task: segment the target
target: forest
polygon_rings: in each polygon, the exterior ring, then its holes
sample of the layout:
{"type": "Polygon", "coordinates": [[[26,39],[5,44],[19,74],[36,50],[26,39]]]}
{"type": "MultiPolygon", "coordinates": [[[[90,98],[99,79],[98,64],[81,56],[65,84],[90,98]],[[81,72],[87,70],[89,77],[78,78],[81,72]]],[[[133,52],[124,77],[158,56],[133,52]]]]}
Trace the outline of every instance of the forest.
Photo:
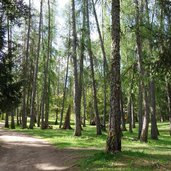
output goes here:
{"type": "Polygon", "coordinates": [[[62,0],[0,0],[0,153],[1,159],[0,170],[7,171],[13,169],[17,171],[25,169],[36,171],[43,170],[122,170],[171,170],[171,39],[171,0],[62,0]],[[54,156],[50,156],[53,152],[52,147],[55,147],[56,152],[54,156]],[[21,161],[21,166],[15,161],[21,161]],[[28,165],[23,159],[28,160],[28,165]],[[35,156],[41,156],[40,160],[35,156]],[[34,139],[29,139],[30,135],[34,139]],[[6,158],[11,162],[6,162],[6,158]],[[50,145],[45,146],[46,142],[50,145]]]}

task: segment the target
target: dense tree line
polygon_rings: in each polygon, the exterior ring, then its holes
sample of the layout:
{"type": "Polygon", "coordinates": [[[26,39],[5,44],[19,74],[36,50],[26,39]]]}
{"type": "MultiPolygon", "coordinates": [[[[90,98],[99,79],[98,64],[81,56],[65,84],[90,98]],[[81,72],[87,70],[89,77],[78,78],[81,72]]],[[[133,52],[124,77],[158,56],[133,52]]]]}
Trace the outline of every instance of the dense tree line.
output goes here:
{"type": "Polygon", "coordinates": [[[101,135],[103,131],[108,131],[106,147],[106,151],[113,153],[121,151],[121,145],[122,131],[127,131],[125,124],[129,124],[128,131],[132,133],[135,126],[138,126],[138,131],[137,138],[143,142],[147,142],[148,138],[149,126],[151,126],[151,138],[157,140],[159,133],[157,127],[157,122],[170,121],[170,136],[171,134],[171,87],[170,83],[171,65],[171,2],[168,0],[158,0],[154,1],[150,0],[124,0],[126,1],[114,0],[110,1],[106,0],[83,0],[79,1],[75,0],[70,0],[62,14],[59,14],[66,20],[61,31],[58,27],[57,13],[62,13],[58,6],[59,1],[53,0],[40,0],[39,9],[35,8],[33,2],[29,0],[27,5],[23,0],[11,0],[13,1],[0,0],[0,7],[0,111],[3,120],[5,115],[5,126],[9,128],[9,123],[8,118],[11,117],[11,127],[15,128],[15,118],[19,127],[32,129],[36,126],[46,129],[50,127],[49,122],[49,118],[55,118],[55,125],[59,124],[59,128],[71,129],[70,120],[74,113],[75,119],[75,127],[74,136],[80,136],[87,122],[91,125],[96,125],[96,134],[101,135]]]}

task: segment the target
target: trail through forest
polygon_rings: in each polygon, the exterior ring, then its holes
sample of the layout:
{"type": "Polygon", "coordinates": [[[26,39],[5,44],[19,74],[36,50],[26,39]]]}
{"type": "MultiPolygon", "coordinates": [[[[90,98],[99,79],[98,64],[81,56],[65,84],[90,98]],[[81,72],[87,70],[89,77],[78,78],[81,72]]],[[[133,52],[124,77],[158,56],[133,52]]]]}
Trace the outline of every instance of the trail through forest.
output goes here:
{"type": "Polygon", "coordinates": [[[76,162],[80,157],[76,151],[77,150],[65,149],[58,149],[51,145],[47,142],[44,140],[36,138],[20,133],[3,129],[2,130],[3,125],[1,123],[0,125],[0,171],[24,171],[64,171],[75,171],[79,170],[78,166],[76,162]]]}

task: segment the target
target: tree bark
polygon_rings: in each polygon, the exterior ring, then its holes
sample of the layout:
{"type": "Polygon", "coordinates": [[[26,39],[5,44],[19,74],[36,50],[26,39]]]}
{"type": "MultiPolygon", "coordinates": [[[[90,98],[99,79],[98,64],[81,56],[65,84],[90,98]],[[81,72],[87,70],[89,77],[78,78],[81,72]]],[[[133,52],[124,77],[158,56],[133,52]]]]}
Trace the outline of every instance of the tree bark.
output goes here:
{"type": "Polygon", "coordinates": [[[131,95],[128,99],[128,110],[129,124],[129,132],[132,133],[133,132],[132,127],[132,108],[131,103],[132,105],[132,100],[131,95]]]}
{"type": "Polygon", "coordinates": [[[85,91],[86,93],[85,89],[85,85],[84,83],[83,92],[83,108],[84,106],[83,113],[83,127],[86,127],[86,105],[87,107],[86,99],[86,95],[85,91]]]}
{"type": "Polygon", "coordinates": [[[104,77],[103,79],[104,85],[103,89],[104,99],[103,119],[103,127],[105,131],[106,129],[106,118],[107,108],[106,110],[107,102],[107,87],[106,78],[107,74],[106,74],[108,71],[108,65],[106,55],[104,44],[104,38],[103,40],[102,35],[101,33],[98,19],[95,6],[94,0],[92,0],[93,8],[94,15],[96,23],[98,33],[100,41],[101,51],[102,49],[103,61],[103,77],[104,77]]]}
{"type": "Polygon", "coordinates": [[[87,0],[86,3],[86,7],[87,23],[87,37],[88,41],[87,39],[88,52],[90,59],[90,64],[91,72],[92,80],[93,92],[94,106],[96,117],[96,133],[97,135],[101,135],[102,134],[101,130],[99,113],[98,108],[97,95],[96,84],[95,77],[94,68],[93,53],[91,47],[90,29],[89,16],[89,4],[87,0]]]}
{"type": "Polygon", "coordinates": [[[147,92],[143,81],[141,80],[144,79],[144,70],[142,64],[142,42],[140,30],[141,19],[140,14],[139,1],[137,0],[135,0],[136,12],[136,30],[135,32],[136,36],[137,54],[138,71],[139,73],[139,131],[138,138],[140,138],[140,141],[145,142],[147,142],[148,137],[148,133],[149,117],[147,101],[147,92]],[[142,112],[144,106],[144,114],[142,118],[142,112]]]}
{"type": "Polygon", "coordinates": [[[153,79],[151,82],[150,80],[150,98],[151,96],[150,100],[151,104],[150,106],[151,106],[150,110],[151,108],[151,138],[157,140],[158,138],[158,131],[157,127],[156,114],[156,105],[155,90],[155,83],[153,79]]]}
{"type": "MultiPolygon", "coordinates": [[[[67,85],[68,76],[69,62],[69,58],[70,54],[68,52],[67,63],[66,71],[65,80],[63,94],[62,107],[60,115],[60,121],[59,128],[61,128],[62,127],[63,115],[65,104],[66,91],[67,85]]],[[[69,38],[70,40],[70,35],[69,38]]]]}
{"type": "Polygon", "coordinates": [[[5,128],[9,128],[9,117],[8,113],[6,113],[5,118],[5,128]]]}
{"type": "Polygon", "coordinates": [[[65,121],[63,127],[63,129],[72,129],[70,123],[71,107],[71,105],[69,104],[67,112],[65,117],[65,121]]]}
{"type": "Polygon", "coordinates": [[[51,22],[50,15],[51,17],[50,4],[50,0],[48,0],[48,37],[47,54],[45,66],[43,85],[45,86],[43,86],[42,99],[42,121],[41,128],[44,129],[48,128],[48,119],[49,111],[48,107],[49,103],[49,94],[50,96],[49,89],[49,74],[48,76],[49,68],[50,53],[51,31],[51,22]],[[44,119],[45,117],[45,121],[44,119]]]}
{"type": "Polygon", "coordinates": [[[142,128],[140,139],[141,142],[147,142],[148,140],[148,134],[149,120],[149,114],[148,99],[147,90],[145,86],[144,88],[144,96],[143,100],[144,108],[143,123],[142,128]]]}
{"type": "Polygon", "coordinates": [[[167,88],[167,92],[168,106],[169,115],[170,127],[170,132],[169,130],[170,134],[171,137],[171,86],[169,82],[168,81],[166,82],[167,88]]]}
{"type": "Polygon", "coordinates": [[[27,89],[27,85],[28,73],[27,75],[28,70],[29,56],[29,50],[30,44],[29,46],[30,40],[31,24],[31,0],[29,0],[29,11],[28,26],[27,36],[26,51],[26,55],[24,65],[23,71],[23,75],[25,78],[25,83],[23,91],[23,95],[22,110],[22,127],[23,129],[27,128],[27,108],[26,99],[27,89]]]}
{"type": "Polygon", "coordinates": [[[122,134],[120,126],[121,124],[121,120],[120,101],[121,84],[120,81],[120,0],[112,0],[112,12],[111,10],[112,16],[112,50],[111,69],[111,78],[110,76],[111,81],[110,90],[111,88],[110,106],[109,127],[109,131],[107,139],[106,150],[107,152],[112,153],[120,152],[121,150],[121,134],[122,134]]]}
{"type": "Polygon", "coordinates": [[[15,129],[15,123],[14,116],[14,112],[11,112],[11,129],[15,129]]]}
{"type": "Polygon", "coordinates": [[[43,4],[43,0],[41,0],[40,5],[40,10],[39,25],[38,44],[37,51],[36,60],[36,64],[34,70],[34,75],[33,79],[32,92],[31,99],[30,114],[30,123],[29,128],[32,129],[33,129],[34,123],[35,114],[34,111],[34,107],[36,92],[37,81],[38,69],[39,62],[40,50],[41,35],[42,19],[42,14],[43,4]]]}
{"type": "Polygon", "coordinates": [[[134,67],[133,65],[133,70],[132,77],[130,85],[130,90],[128,100],[128,110],[129,124],[129,132],[132,133],[133,132],[132,127],[133,129],[133,123],[132,122],[133,118],[132,113],[132,105],[133,101],[132,94],[133,85],[134,81],[133,83],[134,79],[134,67]]]}
{"type": "Polygon", "coordinates": [[[120,103],[121,117],[121,127],[122,125],[121,130],[123,131],[127,131],[125,121],[125,114],[123,108],[123,101],[122,90],[120,93],[120,103]]]}
{"type": "Polygon", "coordinates": [[[80,90],[79,84],[78,71],[77,66],[78,68],[77,59],[77,54],[76,50],[77,48],[77,44],[76,27],[75,10],[75,0],[72,0],[72,55],[74,66],[74,75],[75,91],[74,89],[75,93],[74,101],[75,113],[75,130],[74,135],[77,136],[81,136],[81,127],[80,112],[81,108],[80,110],[79,92],[80,90]]]}
{"type": "Polygon", "coordinates": [[[135,122],[135,118],[134,107],[133,94],[130,96],[132,96],[131,99],[132,97],[131,104],[131,109],[132,121],[131,120],[132,124],[132,128],[136,128],[135,122]]]}

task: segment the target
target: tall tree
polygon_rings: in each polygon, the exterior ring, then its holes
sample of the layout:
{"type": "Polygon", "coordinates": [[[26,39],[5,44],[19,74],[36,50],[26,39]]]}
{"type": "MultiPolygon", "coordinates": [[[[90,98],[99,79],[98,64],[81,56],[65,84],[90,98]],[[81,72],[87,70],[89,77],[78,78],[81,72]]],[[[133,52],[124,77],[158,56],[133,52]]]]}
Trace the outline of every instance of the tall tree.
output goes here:
{"type": "Polygon", "coordinates": [[[23,67],[23,75],[25,79],[25,82],[23,91],[23,95],[22,110],[22,126],[23,130],[25,128],[27,128],[27,106],[28,108],[26,100],[27,96],[27,89],[28,83],[27,85],[28,81],[27,83],[29,77],[28,72],[29,56],[30,40],[31,24],[31,0],[29,0],[29,10],[28,23],[27,38],[26,47],[26,51],[23,67]]]}
{"type": "Polygon", "coordinates": [[[79,95],[80,91],[79,82],[78,71],[77,54],[77,41],[76,26],[75,9],[75,0],[71,0],[72,4],[71,2],[72,10],[72,54],[74,69],[74,85],[75,83],[74,92],[75,94],[74,99],[75,115],[75,130],[74,135],[76,136],[80,136],[81,134],[81,127],[80,112],[81,108],[80,110],[80,103],[81,105],[79,95]]]}
{"type": "Polygon", "coordinates": [[[96,10],[94,0],[92,0],[93,8],[93,10],[95,18],[97,29],[99,35],[100,43],[101,48],[103,57],[103,75],[104,79],[103,77],[104,84],[103,91],[104,95],[103,99],[104,97],[104,102],[103,113],[104,117],[103,115],[103,126],[105,130],[106,128],[106,118],[107,108],[106,110],[107,102],[107,84],[106,75],[108,74],[106,74],[108,70],[108,65],[107,60],[106,53],[104,45],[104,40],[102,36],[102,33],[101,33],[98,19],[96,10]]]}
{"type": "Polygon", "coordinates": [[[110,94],[110,106],[109,125],[109,131],[107,139],[106,150],[108,152],[113,153],[120,152],[121,150],[121,130],[120,126],[121,120],[120,101],[120,93],[121,89],[120,76],[120,0],[112,0],[112,8],[111,12],[112,18],[112,26],[111,30],[112,32],[112,48],[111,67],[111,73],[110,77],[111,81],[110,86],[111,91],[110,94]]]}
{"type": "Polygon", "coordinates": [[[49,71],[50,65],[49,67],[50,63],[49,65],[50,58],[51,54],[50,56],[51,48],[51,37],[52,39],[51,30],[51,11],[50,0],[47,1],[48,9],[48,29],[47,46],[47,50],[46,54],[43,54],[47,57],[45,57],[44,72],[43,83],[42,98],[41,111],[42,109],[41,114],[41,128],[43,129],[47,129],[48,127],[49,108],[49,99],[50,91],[49,93],[50,89],[49,88],[50,84],[49,71]]]}
{"type": "Polygon", "coordinates": [[[37,81],[38,69],[39,61],[40,51],[41,35],[42,19],[42,14],[43,4],[43,0],[41,0],[40,5],[40,9],[39,24],[38,37],[39,35],[38,40],[37,52],[36,59],[36,64],[34,70],[33,82],[32,89],[31,103],[30,110],[30,124],[29,128],[32,129],[33,129],[35,117],[35,110],[34,112],[35,105],[34,107],[36,94],[37,81]]]}
{"type": "Polygon", "coordinates": [[[95,77],[94,66],[94,62],[92,48],[91,41],[90,32],[90,28],[89,13],[89,4],[87,0],[86,3],[86,7],[87,23],[87,44],[88,52],[90,59],[90,66],[91,70],[92,82],[93,94],[94,106],[96,117],[96,133],[97,135],[101,135],[102,134],[100,124],[100,120],[98,108],[97,93],[96,84],[95,77]]]}

